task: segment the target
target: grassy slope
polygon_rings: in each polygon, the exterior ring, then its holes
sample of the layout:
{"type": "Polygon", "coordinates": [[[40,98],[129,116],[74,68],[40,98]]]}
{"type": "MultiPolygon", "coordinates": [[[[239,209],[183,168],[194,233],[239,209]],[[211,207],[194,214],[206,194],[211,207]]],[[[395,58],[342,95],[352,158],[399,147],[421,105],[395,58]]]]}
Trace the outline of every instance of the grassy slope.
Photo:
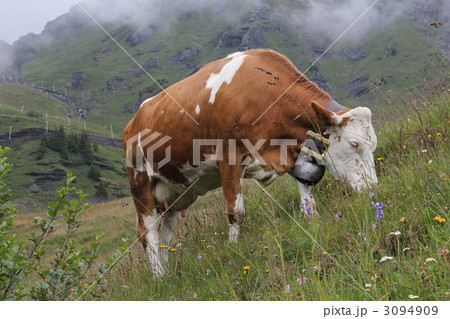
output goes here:
{"type": "MultiPolygon", "coordinates": [[[[35,159],[40,141],[36,140],[16,141],[14,137],[15,133],[27,128],[38,128],[45,129],[45,115],[48,111],[49,130],[55,130],[61,125],[65,127],[67,135],[72,132],[79,133],[84,129],[84,123],[77,119],[77,113],[75,109],[42,92],[27,86],[11,84],[0,84],[0,134],[7,138],[11,125],[13,137],[8,143],[12,149],[8,155],[15,167],[15,172],[10,181],[15,193],[15,203],[30,212],[36,209],[43,209],[42,205],[52,197],[55,190],[63,185],[64,176],[60,176],[60,180],[51,181],[39,184],[37,180],[47,174],[48,178],[52,179],[55,171],[61,170],[68,173],[73,172],[78,177],[77,184],[83,188],[85,192],[94,195],[98,184],[87,177],[89,166],[84,165],[83,159],[78,155],[70,155],[70,161],[61,160],[60,155],[50,150],[46,152],[45,156],[40,160],[35,159]],[[37,185],[39,192],[34,194],[26,188],[33,184],[37,185]],[[67,117],[68,113],[74,114],[69,124],[67,117]],[[41,174],[37,177],[29,174],[41,174]]],[[[103,166],[102,176],[122,185],[120,190],[109,190],[110,195],[124,196],[128,193],[126,175],[123,166],[123,151],[119,148],[100,145],[98,152],[93,155],[97,157],[96,165],[103,166]]],[[[105,128],[88,121],[87,126],[88,132],[109,136],[109,127],[105,128]]]]}
{"type": "MultiPolygon", "coordinates": [[[[221,189],[211,192],[190,208],[185,219],[181,220],[173,245],[168,274],[163,280],[154,279],[140,245],[136,244],[132,251],[106,279],[102,299],[127,300],[300,300],[410,300],[410,295],[417,296],[419,300],[448,300],[449,255],[448,246],[448,202],[449,194],[448,159],[449,113],[450,97],[445,92],[439,99],[417,98],[408,103],[417,105],[405,116],[399,113],[399,119],[388,118],[376,123],[379,145],[376,152],[379,183],[374,189],[375,197],[370,199],[367,191],[360,194],[348,193],[342,185],[328,174],[316,188],[315,194],[322,215],[316,219],[305,218],[298,213],[300,204],[296,184],[287,176],[279,179],[264,192],[251,181],[247,181],[245,195],[247,213],[238,245],[227,244],[228,231],[221,189]],[[375,221],[376,212],[370,201],[384,203],[385,221],[375,221]],[[435,220],[436,215],[447,220],[443,223],[435,220]],[[381,261],[384,256],[394,257],[392,260],[381,261]],[[250,266],[248,273],[244,273],[244,266],[250,266]]],[[[77,239],[85,244],[101,231],[107,234],[101,255],[103,260],[112,254],[124,238],[133,243],[135,217],[132,202],[129,198],[117,202],[97,205],[87,211],[77,239]]],[[[29,221],[22,215],[18,221],[25,232],[29,231],[29,221]]]]}
{"type": "MultiPolygon", "coordinates": [[[[9,126],[12,126],[12,132],[16,132],[26,128],[45,128],[46,114],[48,115],[49,129],[53,130],[62,125],[67,129],[78,132],[84,129],[84,125],[83,121],[78,120],[78,113],[74,106],[69,106],[50,96],[40,91],[30,87],[22,85],[0,83],[0,115],[5,117],[0,117],[0,136],[9,133],[9,126]],[[72,114],[69,125],[68,114],[72,114]]],[[[109,127],[106,128],[91,122],[87,122],[87,126],[88,130],[96,134],[109,136],[110,132],[109,127]]]]}
{"type": "Polygon", "coordinates": [[[448,296],[449,253],[448,249],[448,167],[449,106],[450,100],[448,96],[430,103],[427,99],[417,100],[418,111],[411,110],[411,118],[378,122],[379,147],[376,152],[379,184],[374,190],[375,196],[373,200],[384,204],[385,220],[374,227],[376,213],[367,192],[360,194],[347,194],[341,184],[328,175],[317,187],[315,193],[320,207],[321,217],[313,220],[298,215],[299,199],[296,184],[288,177],[278,180],[267,189],[274,200],[249,181],[245,195],[247,215],[242,235],[237,245],[227,245],[227,224],[223,215],[224,207],[221,192],[217,191],[198,202],[188,213],[174,244],[176,250],[171,256],[169,275],[161,281],[154,279],[143,256],[133,252],[134,257],[123,261],[120,266],[109,278],[110,284],[106,286],[109,293],[103,299],[174,300],[193,300],[195,296],[202,300],[409,300],[409,295],[415,295],[421,300],[446,300],[448,296]],[[443,224],[433,219],[437,216],[447,219],[443,224]],[[307,277],[306,283],[300,285],[297,279],[307,277]],[[243,273],[245,265],[251,267],[247,275],[243,273]],[[385,255],[395,259],[380,262],[385,255]],[[296,218],[293,223],[287,212],[296,218]],[[306,235],[305,231],[312,235],[314,241],[306,235]],[[398,236],[390,233],[400,231],[398,236]],[[290,292],[285,290],[290,284],[290,292]],[[429,257],[435,260],[426,262],[429,257]],[[363,288],[370,283],[370,288],[363,288]]]}
{"type": "MultiPolygon", "coordinates": [[[[409,88],[415,85],[421,85],[425,81],[432,81],[436,79],[448,80],[448,70],[449,62],[443,58],[438,49],[431,46],[427,38],[415,30],[413,21],[405,17],[399,17],[389,29],[381,31],[374,30],[368,34],[366,38],[362,40],[367,46],[365,50],[367,56],[361,61],[351,61],[336,54],[336,50],[330,51],[330,57],[319,62],[319,70],[328,80],[338,96],[346,97],[348,93],[341,85],[345,83],[349,83],[359,76],[368,76],[367,82],[374,84],[384,77],[385,81],[384,86],[385,90],[391,90],[393,96],[404,96],[410,93],[409,88]],[[386,81],[391,76],[395,82],[386,81]],[[391,54],[395,48],[396,55],[391,54]],[[387,57],[383,58],[387,52],[387,57]]],[[[358,103],[371,101],[376,103],[376,109],[385,110],[387,105],[378,105],[373,95],[369,95],[356,98],[347,98],[342,100],[343,102],[358,103]]],[[[350,43],[345,41],[337,44],[337,50],[339,51],[350,45],[358,47],[359,43],[350,43]]]]}
{"type": "MultiPolygon", "coordinates": [[[[96,193],[96,188],[99,184],[99,181],[94,181],[88,177],[88,173],[90,166],[86,165],[80,155],[69,154],[70,160],[68,161],[62,160],[59,154],[51,150],[47,149],[46,153],[42,159],[36,161],[36,153],[39,147],[40,140],[10,145],[11,149],[8,154],[11,163],[14,163],[14,174],[10,179],[9,183],[13,189],[14,195],[13,201],[23,212],[31,213],[44,208],[46,203],[53,198],[55,191],[64,185],[66,173],[74,173],[77,179],[74,185],[92,196],[96,193]],[[30,192],[29,187],[34,184],[38,190],[37,194],[30,192]]],[[[129,193],[128,188],[126,173],[123,167],[123,152],[118,148],[110,146],[98,146],[98,152],[93,152],[95,159],[93,163],[101,168],[102,177],[109,179],[111,182],[120,184],[118,188],[108,189],[108,193],[110,197],[125,196],[129,193]]]]}

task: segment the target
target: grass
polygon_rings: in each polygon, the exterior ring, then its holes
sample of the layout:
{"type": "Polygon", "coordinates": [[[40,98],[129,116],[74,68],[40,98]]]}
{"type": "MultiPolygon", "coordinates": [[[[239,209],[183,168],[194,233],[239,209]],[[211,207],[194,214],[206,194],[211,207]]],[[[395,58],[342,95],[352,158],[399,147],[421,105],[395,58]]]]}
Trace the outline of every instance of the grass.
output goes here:
{"type": "MultiPolygon", "coordinates": [[[[417,296],[417,300],[448,300],[449,247],[448,236],[448,154],[449,102],[448,92],[443,92],[439,98],[423,98],[414,100],[415,106],[410,108],[407,116],[376,122],[379,144],[376,154],[379,183],[373,190],[373,199],[368,191],[358,194],[348,192],[341,182],[327,174],[315,190],[321,216],[313,219],[300,215],[298,190],[294,181],[287,176],[279,179],[264,192],[250,180],[245,185],[246,216],[238,244],[227,243],[228,230],[221,190],[210,192],[188,210],[186,218],[181,219],[171,250],[168,274],[162,279],[154,278],[145,255],[138,242],[104,280],[102,300],[381,300],[411,300],[412,296],[417,296]],[[384,204],[384,221],[375,220],[376,212],[371,201],[384,204]]],[[[111,256],[124,237],[129,243],[134,242],[134,210],[129,198],[124,207],[123,201],[96,206],[87,212],[86,223],[80,234],[80,242],[88,241],[98,232],[106,232],[106,239],[101,258],[111,256]]]]}

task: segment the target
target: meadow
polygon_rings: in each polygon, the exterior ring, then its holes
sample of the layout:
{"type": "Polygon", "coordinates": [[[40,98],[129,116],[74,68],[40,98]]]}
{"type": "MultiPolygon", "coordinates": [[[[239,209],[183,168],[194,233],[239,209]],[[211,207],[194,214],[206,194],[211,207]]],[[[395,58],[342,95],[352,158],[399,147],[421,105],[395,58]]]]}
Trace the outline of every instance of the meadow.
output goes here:
{"type": "MultiPolygon", "coordinates": [[[[450,119],[449,111],[450,97],[445,89],[439,92],[394,101],[385,116],[378,116],[374,124],[378,137],[378,147],[375,153],[379,183],[370,190],[359,193],[349,192],[344,183],[328,173],[314,190],[320,217],[314,218],[303,216],[300,212],[300,200],[296,182],[288,176],[281,177],[265,189],[252,180],[246,181],[244,194],[246,214],[238,244],[228,244],[228,228],[223,197],[220,189],[207,194],[189,209],[186,218],[181,218],[172,246],[160,248],[171,251],[167,274],[161,279],[154,277],[140,243],[135,243],[135,214],[131,198],[97,205],[85,211],[74,238],[78,244],[90,243],[101,232],[105,233],[100,245],[98,262],[120,255],[116,250],[119,246],[135,244],[122,257],[112,269],[98,280],[96,297],[88,293],[80,299],[121,300],[400,300],[448,300],[449,248],[448,205],[449,192],[448,159],[449,149],[448,138],[450,119]]],[[[16,230],[23,235],[31,231],[30,214],[19,214],[15,220],[16,230]]],[[[47,242],[46,248],[49,252],[62,235],[55,231],[47,242]]],[[[88,290],[91,286],[87,280],[83,287],[88,290]]],[[[79,299],[81,294],[73,294],[72,299],[79,299]]],[[[90,277],[97,278],[97,272],[91,272],[90,277]]]]}

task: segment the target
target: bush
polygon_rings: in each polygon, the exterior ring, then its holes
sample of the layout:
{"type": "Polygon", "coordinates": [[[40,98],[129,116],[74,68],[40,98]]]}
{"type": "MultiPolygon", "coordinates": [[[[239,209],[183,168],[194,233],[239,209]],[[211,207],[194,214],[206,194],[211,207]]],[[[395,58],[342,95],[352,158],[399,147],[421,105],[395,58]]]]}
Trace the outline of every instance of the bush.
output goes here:
{"type": "Polygon", "coordinates": [[[99,167],[97,166],[91,165],[91,166],[88,172],[88,177],[96,181],[98,181],[101,176],[101,171],[99,167]]]}
{"type": "MultiPolygon", "coordinates": [[[[68,175],[66,185],[56,193],[55,200],[49,203],[46,218],[35,217],[34,222],[37,232],[33,232],[27,240],[19,240],[13,230],[13,222],[17,212],[13,206],[7,204],[11,197],[11,191],[6,183],[11,171],[11,166],[4,155],[8,150],[0,147],[0,300],[18,300],[22,299],[37,300],[66,300],[75,299],[79,296],[84,296],[84,288],[94,286],[89,292],[90,296],[96,296],[99,287],[97,281],[88,278],[88,274],[93,267],[98,254],[99,241],[104,234],[99,234],[94,241],[87,246],[78,247],[72,239],[80,224],[80,218],[83,213],[91,205],[85,201],[89,197],[81,191],[77,191],[69,185],[76,179],[70,174],[68,175]],[[45,243],[49,235],[59,227],[61,222],[65,228],[65,233],[58,248],[51,252],[45,250],[45,243]],[[30,245],[25,245],[26,241],[30,245]],[[34,280],[29,280],[30,276],[34,280]]],[[[99,269],[105,270],[105,265],[99,265],[99,269]]],[[[108,268],[114,265],[109,263],[108,268]]]]}
{"type": "Polygon", "coordinates": [[[108,198],[108,193],[105,186],[101,181],[97,187],[97,190],[95,196],[104,198],[108,198]]]}

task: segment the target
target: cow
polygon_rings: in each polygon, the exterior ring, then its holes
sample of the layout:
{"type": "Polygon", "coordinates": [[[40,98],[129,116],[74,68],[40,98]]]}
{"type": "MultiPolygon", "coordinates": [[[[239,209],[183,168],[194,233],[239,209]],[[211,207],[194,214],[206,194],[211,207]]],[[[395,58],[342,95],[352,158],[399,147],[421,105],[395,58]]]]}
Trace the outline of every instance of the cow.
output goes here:
{"type": "Polygon", "coordinates": [[[143,102],[124,130],[123,141],[131,192],[137,212],[137,227],[138,237],[147,253],[154,273],[159,276],[164,274],[168,258],[168,250],[160,247],[169,246],[180,215],[184,216],[188,207],[208,191],[222,187],[229,223],[229,242],[234,243],[238,239],[240,223],[245,210],[242,192],[244,178],[251,178],[267,185],[286,172],[297,179],[302,202],[301,210],[308,215],[317,215],[317,206],[312,193],[313,186],[322,178],[325,166],[336,177],[344,180],[353,190],[361,190],[377,182],[373,155],[377,141],[371,122],[371,112],[367,107],[345,108],[335,101],[315,84],[307,79],[286,57],[274,51],[258,49],[230,54],[226,58],[209,63],[194,74],[182,80],[143,102]]]}

